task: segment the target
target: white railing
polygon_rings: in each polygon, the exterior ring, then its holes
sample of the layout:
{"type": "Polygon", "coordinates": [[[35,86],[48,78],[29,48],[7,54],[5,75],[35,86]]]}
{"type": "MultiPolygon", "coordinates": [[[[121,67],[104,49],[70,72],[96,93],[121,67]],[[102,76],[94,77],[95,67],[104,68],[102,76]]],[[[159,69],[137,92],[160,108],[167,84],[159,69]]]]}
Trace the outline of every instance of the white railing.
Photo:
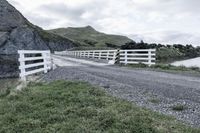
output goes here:
{"type": "Polygon", "coordinates": [[[67,51],[59,52],[55,52],[55,54],[65,56],[67,56],[65,55],[79,57],[92,58],[102,59],[111,60],[115,60],[117,52],[117,50],[89,50],[87,51],[67,51]]]}
{"type": "Polygon", "coordinates": [[[136,64],[140,63],[145,64],[151,66],[149,65],[154,65],[156,60],[155,55],[156,57],[156,50],[154,49],[138,49],[136,50],[120,50],[120,55],[119,53],[120,59],[120,63],[127,65],[128,64],[136,64]]]}
{"type": "Polygon", "coordinates": [[[47,73],[51,68],[52,64],[51,58],[51,54],[50,51],[42,51],[26,50],[19,50],[18,52],[19,56],[19,60],[20,66],[19,65],[20,72],[20,76],[21,80],[27,81],[26,80],[26,76],[34,74],[41,72],[47,73]]]}
{"type": "Polygon", "coordinates": [[[128,64],[138,64],[140,63],[145,64],[150,66],[155,64],[156,58],[156,50],[154,49],[136,49],[134,50],[98,50],[80,51],[71,51],[55,52],[55,54],[65,56],[85,57],[88,58],[96,58],[101,59],[112,60],[115,62],[119,62],[119,63],[127,65],[128,64]]]}

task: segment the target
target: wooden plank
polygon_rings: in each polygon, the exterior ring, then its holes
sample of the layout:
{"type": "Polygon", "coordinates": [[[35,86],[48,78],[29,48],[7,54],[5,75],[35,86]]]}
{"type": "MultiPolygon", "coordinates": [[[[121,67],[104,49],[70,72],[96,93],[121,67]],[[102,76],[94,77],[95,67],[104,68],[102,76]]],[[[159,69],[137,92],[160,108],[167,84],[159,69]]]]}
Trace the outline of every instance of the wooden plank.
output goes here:
{"type": "Polygon", "coordinates": [[[20,53],[27,54],[37,54],[46,53],[50,53],[50,51],[48,50],[44,51],[40,50],[18,50],[19,55],[20,53]]]}
{"type": "MultiPolygon", "coordinates": [[[[127,57],[127,60],[149,60],[148,56],[147,58],[137,58],[127,57]]],[[[155,60],[155,58],[151,58],[151,60],[155,60]]],[[[122,59],[126,59],[124,56],[123,58],[119,58],[122,59]]]]}
{"type": "Polygon", "coordinates": [[[19,59],[20,63],[22,61],[32,61],[45,59],[41,56],[39,57],[35,57],[23,58],[25,59],[21,58],[19,59]]]}
{"type": "Polygon", "coordinates": [[[23,66],[19,66],[20,69],[25,69],[39,66],[45,65],[45,63],[43,62],[41,63],[39,63],[31,64],[23,66]]]}
{"type": "Polygon", "coordinates": [[[155,52],[157,50],[153,49],[135,49],[133,50],[120,50],[120,52],[126,52],[124,51],[131,52],[149,52],[147,51],[155,52]]]}
{"type": "Polygon", "coordinates": [[[25,77],[26,76],[38,73],[40,72],[44,72],[45,70],[45,68],[41,68],[39,69],[33,70],[25,73],[25,77]]]}

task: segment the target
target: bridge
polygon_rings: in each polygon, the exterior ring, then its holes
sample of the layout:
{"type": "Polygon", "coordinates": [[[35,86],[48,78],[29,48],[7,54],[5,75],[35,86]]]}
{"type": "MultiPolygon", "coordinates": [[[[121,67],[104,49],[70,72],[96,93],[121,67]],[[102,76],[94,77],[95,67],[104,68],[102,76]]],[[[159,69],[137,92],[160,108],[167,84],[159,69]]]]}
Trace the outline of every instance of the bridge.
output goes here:
{"type": "MultiPolygon", "coordinates": [[[[54,70],[48,72],[42,77],[44,81],[49,82],[57,80],[78,80],[88,82],[93,85],[98,86],[105,90],[108,94],[136,103],[137,105],[145,107],[166,114],[174,116],[180,120],[195,125],[200,126],[200,118],[199,114],[200,110],[200,76],[191,74],[175,73],[169,73],[137,68],[133,69],[131,68],[118,66],[108,62],[112,61],[116,62],[117,60],[124,62],[124,58],[120,59],[116,59],[120,56],[125,56],[126,54],[124,51],[122,55],[119,54],[120,51],[109,52],[91,51],[65,51],[61,52],[56,52],[55,54],[51,54],[52,60],[58,67],[54,70]],[[170,108],[177,105],[181,105],[187,108],[186,111],[176,112],[170,108]],[[110,54],[109,56],[106,54],[110,54]]],[[[136,63],[132,60],[137,60],[139,64],[142,58],[148,63],[151,62],[146,59],[152,59],[150,66],[154,62],[154,58],[155,54],[151,51],[152,56],[150,58],[148,53],[141,52],[142,56],[146,56],[146,58],[139,57],[138,51],[131,51],[134,53],[128,52],[127,53],[127,57],[132,59],[127,59],[128,62],[136,63]],[[138,55],[135,57],[129,56],[132,54],[138,55]]]]}

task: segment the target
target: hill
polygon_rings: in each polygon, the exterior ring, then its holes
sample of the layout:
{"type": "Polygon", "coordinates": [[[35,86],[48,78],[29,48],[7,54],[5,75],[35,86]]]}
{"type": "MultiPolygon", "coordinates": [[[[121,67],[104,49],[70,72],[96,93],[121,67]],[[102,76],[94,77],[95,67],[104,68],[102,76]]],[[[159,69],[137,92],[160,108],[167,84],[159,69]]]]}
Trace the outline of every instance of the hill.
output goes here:
{"type": "Polygon", "coordinates": [[[47,31],[50,33],[53,33],[69,39],[79,43],[81,46],[90,47],[108,47],[115,48],[125,44],[132,41],[132,40],[127,37],[118,35],[111,35],[103,33],[96,31],[93,27],[89,26],[85,26],[87,27],[71,28],[73,27],[65,28],[60,28],[47,31]]]}

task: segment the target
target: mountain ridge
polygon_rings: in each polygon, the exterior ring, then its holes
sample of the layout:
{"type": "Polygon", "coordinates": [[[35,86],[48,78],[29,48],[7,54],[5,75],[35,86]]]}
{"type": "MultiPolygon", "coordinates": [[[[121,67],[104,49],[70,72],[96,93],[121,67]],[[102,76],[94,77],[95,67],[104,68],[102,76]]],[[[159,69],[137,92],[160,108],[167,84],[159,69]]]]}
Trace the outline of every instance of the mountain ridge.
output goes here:
{"type": "Polygon", "coordinates": [[[133,40],[125,36],[117,35],[108,34],[100,32],[96,30],[91,26],[87,26],[85,27],[76,27],[60,28],[49,30],[47,30],[48,32],[53,33],[57,35],[59,35],[63,37],[68,38],[71,40],[73,40],[81,44],[81,46],[85,46],[102,47],[118,47],[127,43],[133,41],[133,40]]]}

